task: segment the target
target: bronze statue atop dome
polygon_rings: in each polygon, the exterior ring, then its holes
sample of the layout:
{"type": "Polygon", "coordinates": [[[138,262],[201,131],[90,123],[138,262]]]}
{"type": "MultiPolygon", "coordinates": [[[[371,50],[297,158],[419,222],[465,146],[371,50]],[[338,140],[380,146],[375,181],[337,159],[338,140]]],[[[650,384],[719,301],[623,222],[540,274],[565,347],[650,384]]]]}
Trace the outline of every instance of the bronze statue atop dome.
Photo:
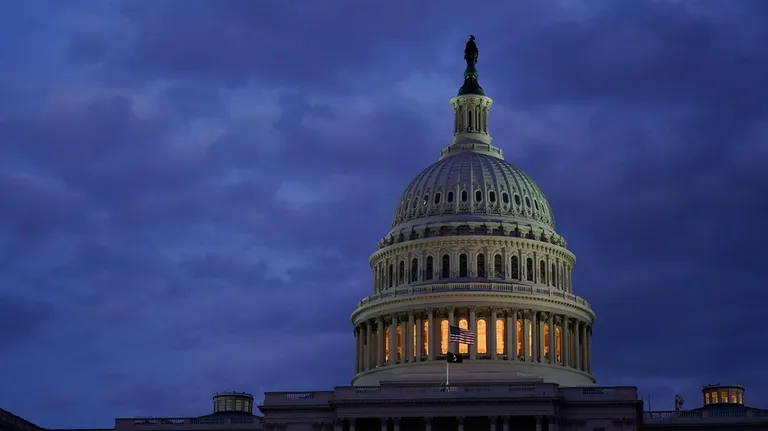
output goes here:
{"type": "Polygon", "coordinates": [[[465,49],[465,55],[464,57],[467,63],[467,68],[470,69],[474,67],[478,60],[479,52],[477,46],[475,42],[475,36],[470,34],[470,37],[466,44],[465,49]]]}

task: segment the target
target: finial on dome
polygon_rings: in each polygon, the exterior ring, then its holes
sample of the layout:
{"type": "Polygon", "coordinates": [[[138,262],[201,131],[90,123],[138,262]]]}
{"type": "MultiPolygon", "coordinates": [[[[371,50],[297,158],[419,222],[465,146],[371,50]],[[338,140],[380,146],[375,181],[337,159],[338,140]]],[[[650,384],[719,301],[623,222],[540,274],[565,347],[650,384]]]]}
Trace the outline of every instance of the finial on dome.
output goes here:
{"type": "Polygon", "coordinates": [[[465,52],[464,58],[467,64],[464,74],[464,84],[460,89],[458,95],[472,94],[485,95],[484,91],[478,82],[478,72],[475,66],[478,60],[479,55],[479,51],[475,42],[475,36],[470,34],[470,37],[466,44],[464,54],[465,52]]]}

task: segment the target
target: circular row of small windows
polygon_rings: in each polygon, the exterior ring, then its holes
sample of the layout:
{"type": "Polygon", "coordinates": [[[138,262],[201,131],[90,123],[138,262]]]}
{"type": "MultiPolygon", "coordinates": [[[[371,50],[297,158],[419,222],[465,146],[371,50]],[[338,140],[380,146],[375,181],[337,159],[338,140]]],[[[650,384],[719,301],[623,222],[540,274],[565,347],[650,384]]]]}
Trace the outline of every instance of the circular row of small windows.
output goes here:
{"type": "MultiPolygon", "coordinates": [[[[513,199],[516,206],[521,206],[523,199],[526,207],[530,209],[532,204],[536,211],[540,210],[540,206],[538,200],[525,196],[522,200],[520,194],[514,194],[513,199]]],[[[488,192],[488,201],[492,204],[497,203],[497,193],[492,190],[488,192]]],[[[510,202],[510,195],[505,191],[501,193],[501,202],[507,206],[510,202]]],[[[467,190],[462,190],[460,194],[460,201],[465,204],[469,199],[469,194],[467,190]]],[[[480,190],[476,190],[474,196],[476,203],[481,203],[483,199],[483,192],[480,190]]],[[[438,192],[433,195],[433,201],[435,205],[441,204],[442,194],[438,192]]],[[[446,203],[454,203],[454,191],[447,191],[446,203]]],[[[423,196],[422,202],[422,206],[428,205],[430,196],[428,193],[423,196]]],[[[415,209],[418,205],[418,198],[414,198],[412,202],[412,208],[415,209]]],[[[402,210],[406,210],[408,204],[407,200],[402,202],[402,210]]],[[[542,202],[541,207],[542,212],[546,213],[546,206],[542,202]]]]}

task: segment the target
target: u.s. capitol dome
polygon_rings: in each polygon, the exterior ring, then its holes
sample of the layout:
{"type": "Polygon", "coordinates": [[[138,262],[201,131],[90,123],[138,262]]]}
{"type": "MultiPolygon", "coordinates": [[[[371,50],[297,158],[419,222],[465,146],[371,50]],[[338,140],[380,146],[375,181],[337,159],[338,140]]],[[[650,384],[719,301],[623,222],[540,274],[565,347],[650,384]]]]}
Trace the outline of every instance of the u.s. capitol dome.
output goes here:
{"type": "Polygon", "coordinates": [[[595,316],[586,300],[574,294],[570,277],[576,258],[566,247],[566,240],[555,231],[554,215],[545,195],[533,179],[503,157],[502,149],[493,145],[488,122],[492,101],[478,84],[476,68],[468,66],[460,93],[450,101],[454,112],[454,133],[450,144],[441,151],[439,160],[422,171],[410,182],[396,204],[391,229],[379,242],[377,251],[369,258],[374,277],[371,295],[361,300],[351,316],[356,335],[355,386],[370,386],[385,382],[445,381],[447,352],[460,353],[465,361],[450,368],[450,381],[545,381],[567,386],[595,384],[591,371],[591,331],[595,316]],[[474,331],[478,342],[473,346],[448,342],[448,325],[474,331]]]}

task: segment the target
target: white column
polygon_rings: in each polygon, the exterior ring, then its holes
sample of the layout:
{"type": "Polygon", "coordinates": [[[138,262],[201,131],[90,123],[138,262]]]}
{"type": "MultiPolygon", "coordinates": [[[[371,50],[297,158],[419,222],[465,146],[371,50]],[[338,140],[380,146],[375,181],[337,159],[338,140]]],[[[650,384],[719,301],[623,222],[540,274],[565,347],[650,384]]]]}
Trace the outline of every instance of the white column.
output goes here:
{"type": "Polygon", "coordinates": [[[575,368],[581,370],[581,342],[580,344],[581,336],[581,326],[578,319],[574,321],[575,347],[574,351],[575,361],[575,368]]]}
{"type": "Polygon", "coordinates": [[[356,429],[356,421],[353,417],[353,419],[348,419],[349,423],[349,431],[355,431],[356,429]]]}
{"type": "MultiPolygon", "coordinates": [[[[477,331],[477,327],[476,306],[470,306],[469,325],[469,330],[474,332],[476,335],[476,344],[479,339],[479,335],[477,331]]],[[[470,359],[476,359],[477,351],[477,345],[475,344],[473,345],[469,345],[468,347],[470,359]]],[[[487,337],[486,339],[486,347],[487,345],[487,337]]]]}
{"type": "Polygon", "coordinates": [[[502,419],[502,431],[509,431],[509,417],[505,416],[502,419]]]}
{"type": "Polygon", "coordinates": [[[488,337],[489,339],[487,344],[490,351],[490,356],[492,360],[498,359],[497,354],[497,332],[496,328],[497,312],[495,308],[491,306],[490,313],[489,322],[487,323],[488,331],[488,337]]]}
{"type": "Polygon", "coordinates": [[[400,431],[400,418],[393,418],[393,431],[400,431]]]}
{"type": "MultiPolygon", "coordinates": [[[[538,351],[539,353],[538,344],[539,339],[538,334],[538,312],[533,310],[531,312],[531,328],[530,332],[531,342],[531,362],[538,362],[538,351]]],[[[535,266],[534,271],[535,273],[535,266]]]]}
{"type": "MultiPolygon", "coordinates": [[[[449,325],[454,326],[456,326],[455,315],[455,311],[454,307],[450,307],[448,310],[448,317],[449,325]]],[[[448,346],[448,350],[453,353],[458,353],[457,343],[449,343],[448,346]]]]}
{"type": "Polygon", "coordinates": [[[458,431],[464,431],[464,417],[457,417],[458,425],[458,431]]]}
{"type": "Polygon", "coordinates": [[[569,320],[568,316],[564,315],[562,317],[561,342],[562,340],[562,361],[564,366],[570,366],[569,351],[569,320]]]}
{"type": "Polygon", "coordinates": [[[406,352],[404,359],[408,362],[412,362],[414,355],[413,349],[415,336],[414,331],[414,327],[415,321],[413,312],[409,312],[408,317],[407,338],[403,351],[406,352]]]}
{"type": "Polygon", "coordinates": [[[491,416],[490,418],[489,416],[490,426],[490,431],[496,431],[497,429],[497,417],[493,416],[491,416]]]}
{"type": "Polygon", "coordinates": [[[432,431],[432,418],[430,417],[426,417],[424,418],[425,422],[425,431],[432,431]]]}
{"type": "Polygon", "coordinates": [[[531,341],[529,336],[529,332],[528,328],[531,323],[530,319],[532,311],[527,310],[522,312],[522,334],[523,338],[522,342],[523,346],[523,357],[525,362],[531,362],[531,341]]]}
{"type": "Polygon", "coordinates": [[[556,364],[556,354],[557,350],[556,341],[557,340],[556,335],[556,330],[555,325],[554,314],[550,312],[549,317],[549,341],[550,351],[549,364],[556,364]]]}
{"type": "Polygon", "coordinates": [[[390,318],[389,335],[389,365],[393,365],[397,363],[397,314],[392,314],[390,318]]]}
{"type": "Polygon", "coordinates": [[[558,427],[557,420],[555,417],[549,417],[548,420],[548,431],[558,431],[558,427]]]}
{"type": "Polygon", "coordinates": [[[378,317],[377,322],[377,356],[376,365],[380,366],[385,364],[385,338],[384,340],[385,331],[384,322],[382,317],[378,317]]]}
{"type": "Polygon", "coordinates": [[[373,338],[372,323],[369,319],[366,323],[366,344],[365,367],[366,370],[372,368],[372,364],[373,350],[372,351],[373,338]]]}
{"type": "Polygon", "coordinates": [[[538,431],[542,431],[542,423],[541,418],[540,416],[536,416],[535,419],[535,430],[538,431]]]}
{"type": "Polygon", "coordinates": [[[517,360],[517,310],[511,309],[507,310],[506,323],[505,327],[507,332],[506,334],[507,356],[507,360],[517,360]]]}
{"type": "Polygon", "coordinates": [[[421,314],[418,317],[415,322],[416,326],[415,341],[416,339],[416,349],[414,353],[414,359],[416,362],[420,362],[422,357],[423,345],[424,342],[423,337],[423,322],[421,314]]]}
{"type": "Polygon", "coordinates": [[[428,330],[427,334],[428,338],[427,342],[428,344],[428,360],[434,360],[435,356],[436,347],[439,342],[434,335],[436,333],[435,328],[434,309],[428,309],[428,330]]]}

